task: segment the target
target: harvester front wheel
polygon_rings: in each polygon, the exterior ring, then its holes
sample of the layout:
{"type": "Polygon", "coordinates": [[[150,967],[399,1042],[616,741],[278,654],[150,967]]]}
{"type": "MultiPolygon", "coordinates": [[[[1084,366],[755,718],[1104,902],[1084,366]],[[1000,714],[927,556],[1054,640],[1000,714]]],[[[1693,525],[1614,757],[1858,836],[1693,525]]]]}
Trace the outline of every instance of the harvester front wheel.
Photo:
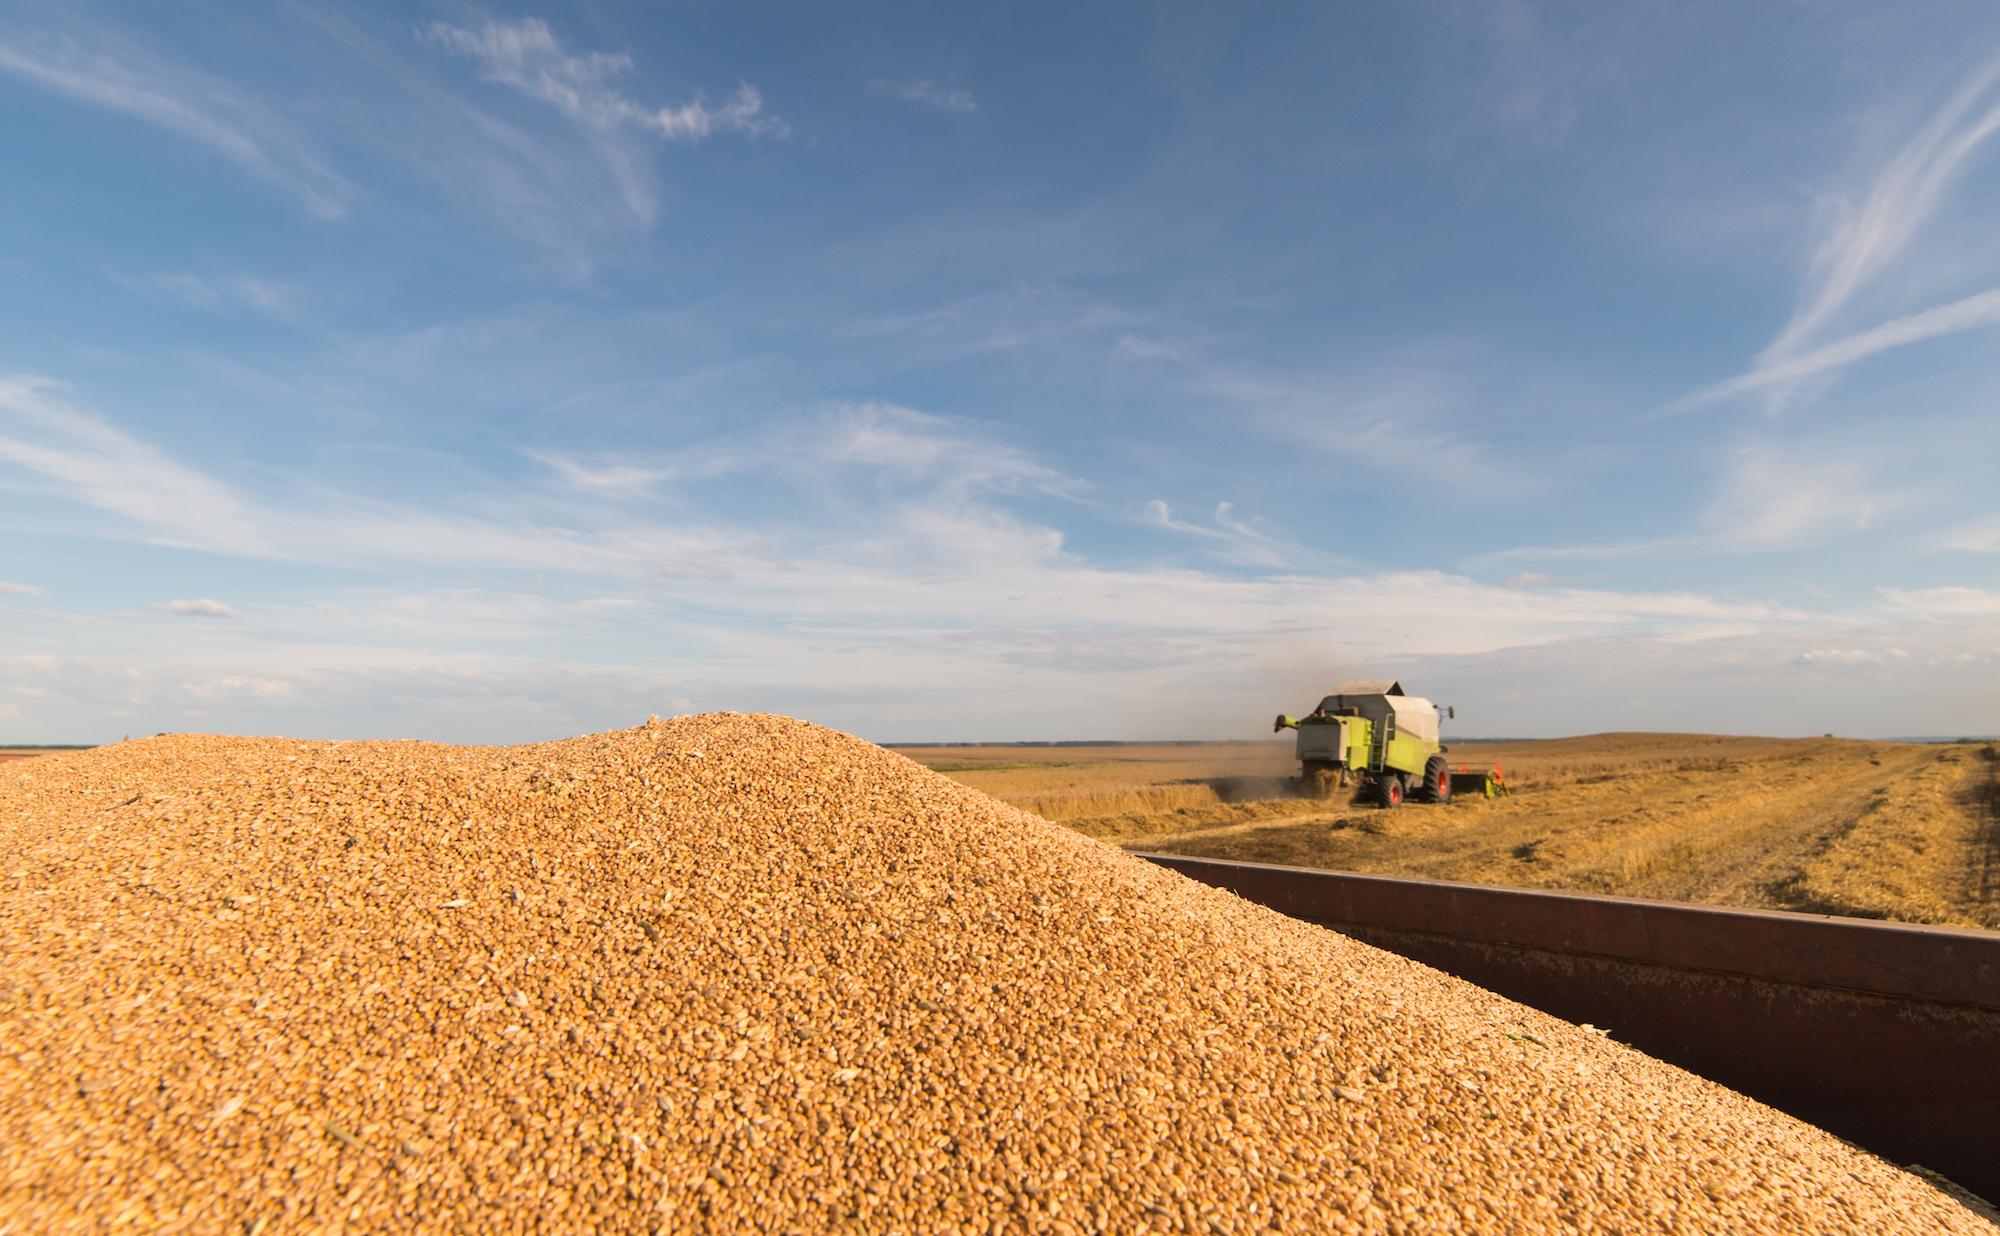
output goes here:
{"type": "Polygon", "coordinates": [[[1380,778],[1377,785],[1377,800],[1383,808],[1398,808],[1404,801],[1405,789],[1401,775],[1394,773],[1384,773],[1380,778]]]}
{"type": "Polygon", "coordinates": [[[1450,769],[1446,760],[1440,755],[1430,757],[1426,764],[1420,796],[1423,801],[1442,804],[1450,801],[1452,789],[1450,769]]]}

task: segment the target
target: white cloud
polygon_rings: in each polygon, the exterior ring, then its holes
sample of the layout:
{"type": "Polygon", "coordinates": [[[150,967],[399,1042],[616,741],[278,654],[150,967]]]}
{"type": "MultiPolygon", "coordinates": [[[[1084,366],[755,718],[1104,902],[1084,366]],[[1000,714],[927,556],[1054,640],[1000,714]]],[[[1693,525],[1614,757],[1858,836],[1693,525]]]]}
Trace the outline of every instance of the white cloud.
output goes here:
{"type": "Polygon", "coordinates": [[[1940,543],[1943,548],[1966,552],[1985,553],[2000,553],[2000,515],[1970,522],[1949,530],[1940,537],[1940,543]]]}
{"type": "MultiPolygon", "coordinates": [[[[340,5],[299,6],[289,15],[304,25],[304,39],[279,40],[262,23],[246,22],[233,35],[260,65],[254,78],[279,84],[251,86],[249,78],[226,82],[196,66],[213,60],[172,60],[178,40],[91,17],[88,5],[44,5],[55,34],[33,37],[0,30],[0,76],[8,75],[197,142],[299,198],[316,215],[334,218],[359,201],[399,212],[414,202],[373,197],[332,169],[330,151],[386,162],[419,194],[426,185],[472,215],[471,223],[489,219],[532,246],[527,258],[575,280],[603,261],[604,250],[654,220],[657,192],[629,144],[602,130],[580,143],[569,129],[546,135],[508,122],[443,82],[427,47],[420,63],[405,26],[350,16],[340,5]],[[375,37],[383,29],[396,31],[393,45],[375,37]]],[[[234,306],[283,315],[292,296],[287,287],[206,274],[153,286],[215,311],[234,306]]]]}
{"type": "Polygon", "coordinates": [[[1569,560],[1585,561],[1594,560],[1615,561],[1663,554],[1680,553],[1716,548],[1714,537],[1691,535],[1628,541],[1586,543],[1571,545],[1518,546],[1474,555],[1468,560],[1475,564],[1494,564],[1520,560],[1554,561],[1569,560]]]}
{"type": "MultiPolygon", "coordinates": [[[[522,262],[570,281],[586,279],[613,251],[653,224],[661,210],[651,134],[690,141],[704,133],[780,134],[784,126],[766,115],[753,88],[712,106],[697,99],[685,108],[643,109],[628,99],[634,118],[603,127],[579,115],[586,132],[511,116],[499,92],[467,85],[468,75],[438,72],[440,39],[428,31],[350,14],[338,5],[299,6],[288,11],[306,37],[282,41],[257,22],[236,32],[261,63],[256,78],[277,87],[219,78],[171,58],[178,41],[92,18],[86,5],[44,5],[61,34],[31,38],[0,29],[0,72],[197,140],[302,199],[314,213],[331,217],[361,203],[396,212],[422,206],[426,189],[450,201],[449,226],[493,224],[528,247],[509,245],[497,260],[522,262]],[[393,200],[371,194],[332,171],[329,151],[381,162],[406,192],[393,200]]],[[[575,106],[589,108],[591,72],[606,74],[598,92],[615,103],[619,57],[568,56],[558,47],[545,67],[526,23],[500,24],[490,40],[483,29],[464,29],[466,56],[494,55],[496,68],[533,87],[542,68],[558,86],[567,72],[580,76],[575,106]],[[510,70],[510,48],[523,58],[510,70]]],[[[201,272],[193,283],[170,276],[163,290],[219,312],[229,306],[284,315],[294,290],[201,272]]],[[[487,238],[468,233],[461,243],[476,244],[487,238]]]]}
{"type": "Polygon", "coordinates": [[[1512,136],[1545,148],[1567,142],[1579,119],[1588,113],[1592,94],[1610,84],[1620,58],[1605,54],[1610,50],[1601,24],[1580,19],[1582,10],[1559,17],[1517,0],[1500,0],[1496,3],[1467,6],[1462,13],[1472,17],[1483,38],[1479,54],[1464,81],[1453,81],[1446,89],[1447,96],[1462,90],[1479,123],[1494,125],[1512,136]]]}
{"type": "Polygon", "coordinates": [[[1252,566],[1273,567],[1304,564],[1319,557],[1298,546],[1287,543],[1235,516],[1233,503],[1224,500],[1216,505],[1210,523],[1204,524],[1177,517],[1168,502],[1153,498],[1146,505],[1146,522],[1164,529],[1210,542],[1213,550],[1224,559],[1252,566]]]}
{"type": "Polygon", "coordinates": [[[2000,128],[2000,100],[1978,107],[2000,79],[1999,58],[1971,78],[1876,175],[1859,207],[1850,207],[1823,243],[1815,262],[1816,282],[1796,314],[1758,362],[1760,370],[1789,356],[1801,342],[1844,307],[1857,291],[1903,251],[1977,148],[2000,128]]]}
{"type": "Polygon", "coordinates": [[[15,596],[40,597],[45,595],[44,590],[39,587],[19,582],[0,580],[0,596],[15,596]]]}
{"type": "Polygon", "coordinates": [[[125,115],[213,150],[250,173],[295,195],[311,213],[328,219],[342,215],[353,192],[344,180],[327,168],[308,144],[264,107],[203,74],[157,62],[138,46],[122,45],[102,34],[92,50],[67,37],[32,47],[19,43],[0,42],[0,72],[88,105],[125,115]]]}
{"type": "Polygon", "coordinates": [[[831,414],[822,437],[811,447],[814,456],[836,464],[865,466],[893,474],[930,480],[946,493],[961,496],[978,490],[1029,491],[1072,496],[1083,488],[1081,483],[959,421],[884,402],[837,405],[831,414]]]}
{"type": "Polygon", "coordinates": [[[1767,548],[1793,543],[1811,534],[1832,529],[1862,529],[1906,500],[1906,495],[1879,482],[1865,454],[1810,451],[1788,442],[1768,442],[1739,448],[1731,460],[1719,494],[1705,515],[1715,541],[1740,547],[1767,548]]]}
{"type": "Polygon", "coordinates": [[[1881,594],[1890,609],[1913,615],[1932,618],[2000,617],[2000,592],[1960,586],[1944,586],[1925,589],[1910,590],[1883,588],[1881,594]]]}
{"type": "Polygon", "coordinates": [[[1800,353],[1775,355],[1743,375],[1699,390],[1668,406],[1670,411],[1683,410],[1743,393],[1786,389],[1821,374],[1838,370],[1878,352],[1946,335],[2000,323],[2000,287],[1894,320],[1840,340],[1800,353]]]}
{"type": "Polygon", "coordinates": [[[1813,276],[1794,316],[1744,374],[1697,391],[1667,406],[1666,412],[1680,411],[1745,393],[1764,392],[1779,407],[1795,388],[1814,377],[1829,375],[1878,352],[1953,333],[2000,323],[2000,288],[1896,318],[1829,343],[1811,347],[1809,342],[1903,254],[1976,152],[2000,129],[2000,99],[1993,96],[2000,79],[2000,58],[1972,77],[1872,178],[1859,205],[1847,204],[1815,255],[1813,276]]]}
{"type": "Polygon", "coordinates": [[[1701,515],[1701,529],[1684,534],[1568,545],[1521,546],[1472,555],[1465,561],[1476,566],[1517,562],[1616,561],[1661,557],[1773,552],[1819,538],[1864,531],[1921,503],[1924,491],[1890,466],[1895,457],[1876,442],[1773,435],[1737,444],[1714,463],[1713,493],[1701,515]]]}
{"type": "MultiPolygon", "coordinates": [[[[874,576],[871,588],[885,588],[896,571],[895,558],[915,564],[918,579],[933,582],[955,578],[962,587],[968,574],[991,572],[1002,575],[1012,572],[1031,577],[1049,569],[1062,570],[1070,564],[1064,555],[1065,534],[1056,529],[1027,521],[984,505],[948,500],[909,502],[895,513],[892,526],[897,535],[885,555],[870,553],[853,564],[862,566],[861,577],[874,576]]],[[[867,612],[879,613],[879,602],[871,600],[865,606],[867,612]]],[[[843,602],[836,599],[835,613],[843,602]]],[[[837,576],[847,573],[836,567],[837,576]]]]}
{"type": "Polygon", "coordinates": [[[53,484],[62,495],[135,521],[166,542],[251,549],[264,539],[249,511],[231,492],[201,473],[177,463],[159,449],[136,440],[92,414],[71,406],[58,397],[61,384],[34,375],[0,375],[0,464],[12,464],[53,484]]]}
{"type": "Polygon", "coordinates": [[[1140,322],[1142,318],[1113,304],[1054,285],[1038,283],[1021,283],[1002,289],[980,293],[920,311],[851,323],[847,333],[861,337],[895,336],[929,342],[940,358],[1004,351],[1038,343],[1099,336],[1112,329],[1127,328],[1140,322]]]}
{"type": "Polygon", "coordinates": [[[1706,628],[1784,630],[1801,622],[1799,614],[1685,594],[1635,594],[1573,589],[1525,593],[1435,572],[1232,578],[1191,570],[1102,568],[1067,548],[1059,531],[987,509],[906,508],[894,514],[890,543],[858,543],[849,529],[816,538],[801,526],[801,556],[784,563],[748,561],[733,579],[663,592],[633,608],[477,591],[349,598],[324,615],[296,605],[261,608],[257,625],[231,627],[225,644],[136,647],[122,664],[94,634],[87,657],[0,658],[0,677],[53,692],[39,715],[139,730],[188,727],[325,732],[326,728],[468,739],[541,737],[630,722],[631,716],[579,707],[579,700],[673,695],[709,708],[778,709],[886,737],[1247,734],[1290,696],[1341,670],[1403,666],[1420,657],[1466,657],[1601,638],[1660,639],[1706,628]],[[286,693],[245,686],[259,678],[298,684],[289,702],[311,701],[311,713],[267,713],[286,693]],[[483,700],[484,712],[438,708],[465,695],[483,700]],[[393,683],[396,709],[381,710],[382,686],[393,683]],[[212,709],[202,717],[179,721],[187,707],[212,709]]]}
{"type": "Polygon", "coordinates": [[[545,635],[533,658],[444,645],[404,648],[240,643],[160,654],[16,657],[0,653],[0,681],[32,683],[44,696],[24,696],[3,737],[19,741],[96,741],[163,730],[206,729],[333,738],[403,736],[478,742],[532,741],[635,724],[647,715],[729,708],[789,712],[882,740],[1042,737],[1267,737],[1271,712],[1295,709],[1344,673],[1386,669],[1459,706],[1455,733],[1572,733],[1591,728],[1713,729],[1715,694],[1751,683],[1772,709],[1737,724],[1773,732],[1990,732],[1997,656],[1930,649],[1898,670],[1898,690],[1857,718],[1847,675],[1794,664],[1799,643],[1785,632],[1670,646],[1643,635],[1563,641],[1474,656],[1412,656],[1381,663],[1326,645],[1276,642],[1250,649],[1211,642],[1198,633],[995,629],[975,631],[869,631],[823,624],[767,633],[740,626],[721,630],[653,620],[645,653],[552,666],[545,635]],[[1935,688],[1953,681],[1972,687],[1955,695],[1935,688]]]}
{"type": "Polygon", "coordinates": [[[421,31],[422,59],[403,29],[392,43],[376,36],[379,23],[350,16],[341,6],[322,5],[300,10],[324,37],[313,42],[324,53],[347,52],[378,89],[305,97],[317,122],[337,124],[343,140],[359,141],[375,155],[400,166],[417,184],[430,184],[478,216],[484,216],[531,246],[530,257],[567,279],[583,279],[637,228],[649,228],[658,215],[659,195],[638,130],[590,130],[583,142],[566,126],[551,131],[515,121],[449,84],[435,70],[434,41],[421,31]]]}
{"type": "Polygon", "coordinates": [[[523,454],[548,467],[570,486],[595,495],[610,497],[643,497],[651,493],[657,485],[675,475],[674,469],[619,463],[591,466],[558,454],[530,451],[523,454]]]}
{"type": "Polygon", "coordinates": [[[929,81],[918,81],[901,83],[877,79],[869,83],[872,90],[937,110],[969,113],[976,110],[976,101],[971,91],[961,88],[942,87],[929,81]]]}
{"type": "Polygon", "coordinates": [[[1149,522],[1166,529],[1198,536],[1219,536],[1223,534],[1218,530],[1197,525],[1175,518],[1168,503],[1160,499],[1151,499],[1146,506],[1149,522]]]}
{"type": "Polygon", "coordinates": [[[203,310],[218,313],[237,307],[244,307],[272,316],[281,317],[290,313],[294,306],[295,293],[290,287],[267,279],[245,275],[205,277],[185,272],[164,272],[136,283],[165,293],[203,310]]]}
{"type": "Polygon", "coordinates": [[[621,723],[670,697],[709,707],[770,707],[894,737],[939,736],[952,716],[963,737],[1239,733],[1274,695],[1339,671],[1431,665],[1448,685],[1457,659],[1618,645],[1654,665],[1715,659],[1753,637],[1789,673],[1801,650],[1912,649],[1912,662],[1991,648],[1990,595],[1888,596],[1866,614],[1810,614],[1773,603],[1680,592],[1577,587],[1539,578],[1489,584],[1448,572],[1339,569],[1296,556],[1278,533],[1222,504],[1190,514],[1158,499],[1144,515],[1174,538],[1167,564],[1110,562],[1064,524],[1080,484],[985,426],[890,404],[839,405],[773,430],[692,445],[680,454],[620,465],[612,454],[578,464],[608,492],[551,494],[534,486],[455,494],[448,509],[382,504],[283,483],[254,494],[192,471],[102,421],[14,379],[0,433],[98,466],[34,472],[52,493],[118,517],[107,534],[196,545],[214,553],[349,565],[457,582],[258,600],[254,622],[214,623],[197,644],[112,617],[81,630],[0,606],[6,646],[99,657],[128,631],[138,676],[102,666],[75,686],[23,669],[14,680],[53,692],[31,721],[53,734],[55,717],[146,731],[196,723],[297,732],[334,725],[445,737],[533,737],[621,723]],[[786,501],[741,507],[709,527],[591,498],[620,497],[619,465],[675,472],[750,467],[786,501]],[[186,518],[160,482],[102,483],[97,468],[129,456],[159,464],[221,515],[218,532],[186,518]],[[401,676],[432,695],[404,716],[368,702],[369,690],[401,676]],[[940,699],[993,701],[973,717],[939,707],[940,699]],[[1941,600],[1958,621],[1912,621],[1941,600]],[[328,713],[311,672],[322,675],[342,711],[328,713]],[[1229,570],[1201,568],[1204,553],[1235,554],[1229,570]],[[291,695],[250,685],[259,679],[300,684],[291,695]],[[1856,629],[1863,618],[1895,629],[1879,638],[1856,629]]]}
{"type": "MultiPolygon", "coordinates": [[[[1080,483],[970,424],[889,404],[843,405],[783,436],[787,451],[759,451],[757,442],[717,448],[728,459],[760,459],[764,469],[826,487],[765,521],[708,528],[649,522],[621,511],[579,528],[554,521],[512,492],[493,518],[368,503],[347,495],[281,489],[271,498],[253,500],[55,398],[43,380],[0,380],[0,406],[43,440],[0,437],[0,457],[48,480],[57,494],[130,520],[130,535],[238,556],[373,566],[407,563],[633,581],[702,580],[708,603],[763,622],[789,622],[799,615],[872,624],[1212,632],[1216,640],[1262,639],[1326,628],[1367,647],[1464,651],[1555,638],[1585,630],[1793,620],[1789,611],[1675,593],[1643,594],[1488,586],[1450,575],[1404,572],[1333,577],[1278,572],[1242,579],[1169,568],[1134,570],[1099,567],[1067,551],[1064,533],[1005,507],[1026,497],[1075,500],[1080,483]]],[[[1289,548],[1221,503],[1205,523],[1179,520],[1163,502],[1153,509],[1162,526],[1201,534],[1272,570],[1298,570],[1289,548]]]]}
{"type": "MultiPolygon", "coordinates": [[[[1410,348],[1400,355],[1347,370],[1298,375],[1264,373],[1227,364],[1192,364],[1185,379],[1191,391],[1236,406],[1246,420],[1293,448],[1307,448],[1381,467],[1385,475],[1402,475],[1418,460],[1427,481],[1446,491],[1486,494],[1518,485],[1517,470],[1498,465],[1480,427],[1493,419],[1492,399],[1473,372],[1491,361],[1476,350],[1442,346],[1410,348]]],[[[1537,460],[1535,474],[1547,485],[1555,476],[1548,459],[1537,460]]]]}
{"type": "Polygon", "coordinates": [[[290,679],[258,676],[229,675],[204,681],[182,681],[179,689],[192,701],[205,705],[228,703],[245,696],[260,700],[287,700],[298,694],[299,682],[290,679]]]}
{"type": "Polygon", "coordinates": [[[1549,574],[1534,572],[1522,572],[1515,575],[1506,581],[1507,587],[1520,588],[1529,588],[1538,587],[1558,582],[1558,577],[1549,574]]]}
{"type": "MultiPolygon", "coordinates": [[[[479,518],[319,492],[295,508],[244,494],[56,397],[60,384],[33,376],[0,376],[0,460],[39,478],[61,497],[129,520],[143,540],[239,556],[355,565],[416,562],[508,570],[713,578],[743,571],[747,560],[773,552],[778,541],[744,528],[703,528],[614,521],[586,531],[536,519],[518,500],[506,503],[507,516],[479,518]]],[[[658,466],[585,465],[556,454],[533,454],[571,484],[601,497],[635,496],[659,474],[711,476],[752,466],[803,477],[821,476],[831,467],[918,488],[938,510],[960,507],[995,495],[1029,493],[1075,499],[1083,485],[967,424],[888,403],[842,405],[770,442],[750,441],[694,450],[658,466]]]]}
{"type": "Polygon", "coordinates": [[[663,527],[621,527],[590,535],[520,517],[483,519],[321,492],[289,506],[248,496],[56,397],[60,384],[34,376],[0,376],[0,465],[11,464],[42,481],[54,495],[128,520],[141,540],[244,557],[356,565],[419,562],[520,570],[643,572],[693,560],[725,559],[747,549],[745,536],[663,527]]]}
{"type": "Polygon", "coordinates": [[[1116,345],[1118,355],[1136,360],[1178,362],[1186,360],[1188,356],[1187,345],[1170,340],[1150,337],[1128,333],[1120,336],[1116,345]]]}
{"type": "Polygon", "coordinates": [[[211,598],[175,600],[165,603],[160,607],[173,614],[185,617],[228,619],[236,618],[237,614],[231,606],[211,598]]]}
{"type": "Polygon", "coordinates": [[[1959,668],[1975,665],[1988,658],[1980,654],[1968,652],[1940,653],[1928,659],[1928,664],[1935,666],[1943,666],[1959,668]]]}
{"type": "Polygon", "coordinates": [[[576,56],[565,51],[545,21],[529,18],[508,22],[489,21],[476,31],[436,21],[426,27],[427,36],[441,47],[479,63],[486,78],[551,105],[570,118],[598,130],[637,128],[671,141],[696,142],[726,131],[752,136],[786,136],[790,130],[784,120],[764,115],[761,93],[746,82],[720,107],[710,107],[699,97],[677,107],[644,105],[619,91],[614,84],[634,70],[630,55],[594,52],[576,56]]]}
{"type": "Polygon", "coordinates": [[[1866,664],[1888,664],[1908,658],[1907,650],[1899,648],[1873,650],[1857,648],[1819,648],[1805,651],[1798,656],[1797,663],[1803,666],[1850,666],[1866,664]]]}

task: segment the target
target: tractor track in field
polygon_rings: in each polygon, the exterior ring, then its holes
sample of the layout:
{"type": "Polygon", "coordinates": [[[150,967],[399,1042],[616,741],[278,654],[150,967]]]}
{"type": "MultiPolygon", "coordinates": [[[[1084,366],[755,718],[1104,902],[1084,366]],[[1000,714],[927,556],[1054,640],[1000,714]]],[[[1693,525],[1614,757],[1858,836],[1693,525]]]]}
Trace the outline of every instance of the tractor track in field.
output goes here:
{"type": "Polygon", "coordinates": [[[1658,881],[1648,882],[1647,896],[1730,905],[1775,904],[1811,912],[1821,908],[1810,904],[1789,905],[1786,890],[1797,887],[1807,864],[1846,834],[1882,797],[1884,783],[1928,764],[1930,756],[1920,749],[1881,756],[1882,764],[1859,763],[1825,772],[1789,770],[1761,788],[1766,796],[1740,805],[1740,820],[1725,810],[1720,821],[1711,822],[1687,857],[1658,881]]]}
{"type": "Polygon", "coordinates": [[[1330,828],[1353,823],[1345,814],[1337,816],[1323,810],[1271,817],[1249,819],[1237,822],[1193,828],[1164,830],[1140,835],[1117,838],[1117,843],[1127,850],[1146,850],[1189,842],[1199,842],[1241,836],[1258,830],[1308,825],[1324,825],[1330,828]]]}
{"type": "Polygon", "coordinates": [[[1971,790],[1971,797],[1980,818],[1978,845],[1980,853],[1980,870],[1975,889],[1975,905],[1989,910],[2000,909],[2000,766],[1990,756],[1976,763],[1971,775],[1975,780],[1971,790]]]}
{"type": "MultiPolygon", "coordinates": [[[[1471,883],[2000,928],[2000,765],[1979,747],[1831,739],[1745,739],[1716,735],[1621,734],[1536,742],[1464,743],[1454,762],[1506,766],[1512,794],[1496,800],[1465,798],[1446,806],[1412,803],[1396,809],[1290,796],[1298,765],[1280,744],[1121,750],[1086,766],[1070,752],[1051,752],[1044,769],[1012,748],[984,756],[1002,770],[968,773],[969,782],[1106,842],[1134,850],[1471,883]]],[[[978,760],[947,750],[938,757],[970,767],[978,760]]]]}
{"type": "Polygon", "coordinates": [[[1805,862],[1839,838],[1876,800],[1883,785],[1922,766],[1932,757],[1921,748],[1895,748],[1848,764],[1791,760],[1749,762],[1708,775],[1639,775],[1531,788],[1502,799],[1441,806],[1411,804],[1394,810],[1338,807],[1323,811],[1123,838],[1126,848],[1526,887],[1578,889],[1668,900],[1810,909],[1789,895],[1805,862]]]}
{"type": "Polygon", "coordinates": [[[1978,891],[1979,901],[1983,904],[2000,904],[2000,812],[1989,802],[1985,809],[1984,843],[1982,859],[1982,869],[1978,891]]]}

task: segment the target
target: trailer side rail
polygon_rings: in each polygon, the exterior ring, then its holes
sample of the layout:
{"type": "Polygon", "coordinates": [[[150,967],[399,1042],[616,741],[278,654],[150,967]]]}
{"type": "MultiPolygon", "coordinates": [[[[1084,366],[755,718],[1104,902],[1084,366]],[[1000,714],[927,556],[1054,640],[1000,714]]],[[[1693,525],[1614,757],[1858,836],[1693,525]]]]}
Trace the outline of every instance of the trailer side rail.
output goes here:
{"type": "Polygon", "coordinates": [[[1300,919],[1314,922],[1461,977],[1567,1020],[1605,1026],[1620,1040],[1810,1121],[1898,1163],[1922,1165],[1989,1199],[2000,1196],[2000,933],[1759,910],[1739,910],[1590,895],[1501,888],[1144,853],[1151,861],[1300,919]]]}

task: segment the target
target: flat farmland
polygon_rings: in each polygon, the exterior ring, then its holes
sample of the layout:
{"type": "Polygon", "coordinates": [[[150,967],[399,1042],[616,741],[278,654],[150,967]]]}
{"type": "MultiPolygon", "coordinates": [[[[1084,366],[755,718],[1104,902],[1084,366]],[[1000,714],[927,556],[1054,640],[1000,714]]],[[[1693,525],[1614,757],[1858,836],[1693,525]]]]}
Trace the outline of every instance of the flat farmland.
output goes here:
{"type": "Polygon", "coordinates": [[[1556,740],[1457,744],[1447,755],[1456,763],[1502,766],[1512,791],[1506,797],[1392,809],[1300,797],[1290,741],[1144,746],[902,748],[903,754],[1021,808],[1129,849],[1519,887],[1541,888],[2000,929],[2000,760],[1987,744],[1919,744],[1833,739],[1782,740],[1679,734],[1606,734],[1556,740]]]}

